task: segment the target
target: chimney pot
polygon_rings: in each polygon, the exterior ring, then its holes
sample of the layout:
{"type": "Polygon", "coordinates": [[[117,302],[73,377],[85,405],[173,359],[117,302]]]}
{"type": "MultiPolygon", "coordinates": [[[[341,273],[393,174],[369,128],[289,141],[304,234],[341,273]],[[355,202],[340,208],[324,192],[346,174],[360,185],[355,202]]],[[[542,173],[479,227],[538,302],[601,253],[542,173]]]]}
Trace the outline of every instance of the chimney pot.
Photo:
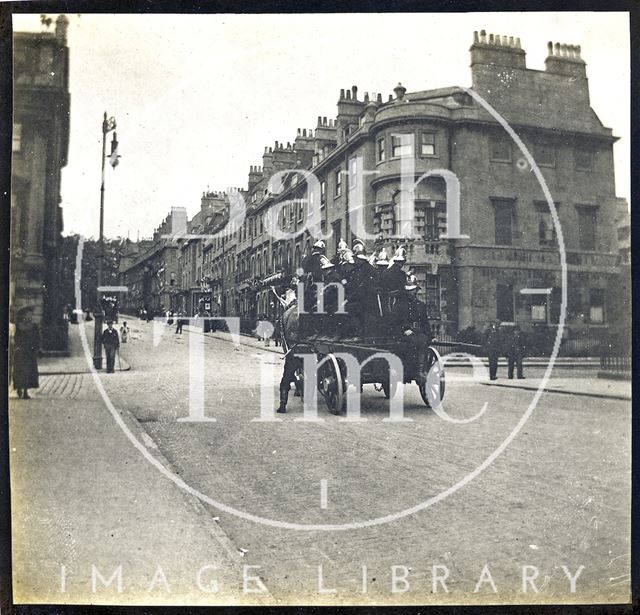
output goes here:
{"type": "Polygon", "coordinates": [[[367,103],[369,102],[369,94],[370,93],[366,92],[364,94],[364,102],[367,103]]]}
{"type": "Polygon", "coordinates": [[[505,35],[503,35],[502,38],[502,45],[504,46],[508,46],[508,37],[505,35]]]}
{"type": "Polygon", "coordinates": [[[341,100],[345,98],[345,91],[346,90],[342,89],[340,91],[340,98],[341,100]]]}
{"type": "Polygon", "coordinates": [[[554,55],[553,54],[553,44],[550,40],[547,44],[548,54],[550,56],[554,55]]]}
{"type": "Polygon", "coordinates": [[[394,101],[393,100],[393,95],[391,94],[389,94],[388,102],[394,101]]]}
{"type": "Polygon", "coordinates": [[[514,38],[515,37],[511,36],[509,38],[509,45],[510,47],[514,47],[514,38]]]}
{"type": "Polygon", "coordinates": [[[377,102],[380,104],[382,104],[382,95],[383,94],[379,93],[377,95],[377,102]]]}
{"type": "Polygon", "coordinates": [[[356,85],[353,85],[352,88],[352,96],[353,100],[357,100],[357,93],[358,89],[356,85]]]}
{"type": "Polygon", "coordinates": [[[313,133],[312,129],[309,129],[309,137],[313,137],[313,133]]]}
{"type": "Polygon", "coordinates": [[[492,45],[494,44],[494,36],[495,35],[491,34],[489,36],[489,44],[492,45]]]}
{"type": "Polygon", "coordinates": [[[301,136],[301,129],[299,128],[297,128],[297,136],[301,136]]]}
{"type": "Polygon", "coordinates": [[[555,43],[554,47],[555,51],[555,55],[559,56],[561,55],[560,48],[560,43],[555,43]]]}
{"type": "Polygon", "coordinates": [[[576,45],[576,50],[577,58],[580,59],[581,59],[581,47],[580,45],[576,45]]]}
{"type": "Polygon", "coordinates": [[[399,82],[394,91],[398,100],[402,100],[406,92],[406,88],[399,82]]]}
{"type": "Polygon", "coordinates": [[[327,118],[328,117],[324,116],[323,117],[322,125],[326,126],[327,124],[327,118]]]}
{"type": "Polygon", "coordinates": [[[319,116],[317,118],[317,125],[321,125],[322,123],[322,118],[323,117],[319,116]]]}
{"type": "Polygon", "coordinates": [[[486,44],[487,40],[486,39],[486,32],[483,28],[480,33],[480,42],[484,44],[486,44]]]}
{"type": "Polygon", "coordinates": [[[479,40],[478,31],[474,31],[473,36],[473,40],[474,44],[480,43],[479,42],[479,40]]]}
{"type": "Polygon", "coordinates": [[[521,49],[521,42],[520,37],[516,37],[515,43],[516,47],[516,48],[521,49]]]}
{"type": "Polygon", "coordinates": [[[351,91],[347,89],[345,93],[346,94],[346,98],[347,100],[351,100],[351,91]]]}

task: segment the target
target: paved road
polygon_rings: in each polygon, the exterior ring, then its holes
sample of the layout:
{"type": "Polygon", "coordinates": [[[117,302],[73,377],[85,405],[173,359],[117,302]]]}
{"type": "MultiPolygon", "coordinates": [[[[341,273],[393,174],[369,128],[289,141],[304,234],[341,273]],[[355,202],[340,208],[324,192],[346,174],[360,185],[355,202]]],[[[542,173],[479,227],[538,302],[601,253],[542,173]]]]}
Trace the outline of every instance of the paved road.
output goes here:
{"type": "MultiPolygon", "coordinates": [[[[207,506],[231,541],[246,552],[246,564],[254,565],[276,600],[291,603],[357,602],[419,603],[479,600],[537,602],[604,600],[622,602],[628,597],[629,542],[630,409],[628,402],[544,393],[531,416],[512,443],[481,475],[439,503],[390,523],[340,531],[299,531],[262,524],[207,506]],[[522,591],[523,566],[535,566],[539,575],[527,592],[522,591]],[[433,566],[447,566],[446,594],[442,583],[433,588],[433,566]],[[488,565],[498,594],[488,581],[474,594],[484,564],[488,565]],[[583,564],[573,596],[563,565],[572,574],[583,564]],[[399,579],[392,593],[392,566],[398,578],[408,571],[407,584],[399,579]],[[319,565],[323,573],[323,586],[338,593],[319,593],[319,565]],[[362,593],[363,565],[367,588],[362,593]]],[[[320,400],[318,424],[302,422],[301,401],[291,395],[290,410],[278,423],[254,421],[260,415],[261,369],[273,370],[265,376],[274,400],[283,360],[274,353],[205,336],[205,412],[217,422],[178,422],[188,414],[189,366],[188,332],[181,336],[166,328],[158,345],[154,347],[151,323],[132,321],[133,339],[122,351],[133,370],[102,378],[114,405],[130,410],[180,477],[200,492],[237,510],[273,521],[300,524],[350,524],[401,512],[444,492],[477,468],[513,430],[533,399],[533,392],[484,386],[471,381],[448,382],[445,410],[457,420],[472,417],[488,401],[487,411],[477,420],[464,424],[448,422],[425,408],[414,384],[405,387],[405,423],[387,423],[388,402],[368,384],[363,390],[362,415],[366,422],[348,423],[328,413],[320,400]]]]}

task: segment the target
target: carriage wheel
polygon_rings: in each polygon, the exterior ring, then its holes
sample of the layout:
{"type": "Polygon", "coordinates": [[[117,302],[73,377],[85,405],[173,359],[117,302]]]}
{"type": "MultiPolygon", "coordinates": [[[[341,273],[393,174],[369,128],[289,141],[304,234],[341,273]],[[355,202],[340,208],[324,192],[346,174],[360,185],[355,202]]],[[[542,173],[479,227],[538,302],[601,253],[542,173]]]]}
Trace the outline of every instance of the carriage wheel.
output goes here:
{"type": "Polygon", "coordinates": [[[440,355],[436,350],[430,347],[426,351],[424,363],[427,374],[426,382],[418,383],[419,390],[423,401],[427,407],[431,407],[431,400],[439,398],[440,402],[444,398],[445,390],[445,374],[440,355]]]}
{"type": "Polygon", "coordinates": [[[319,370],[318,377],[318,386],[320,391],[324,398],[330,413],[338,415],[342,412],[345,399],[345,390],[344,383],[340,367],[336,358],[333,354],[329,354],[326,361],[319,370]]]}

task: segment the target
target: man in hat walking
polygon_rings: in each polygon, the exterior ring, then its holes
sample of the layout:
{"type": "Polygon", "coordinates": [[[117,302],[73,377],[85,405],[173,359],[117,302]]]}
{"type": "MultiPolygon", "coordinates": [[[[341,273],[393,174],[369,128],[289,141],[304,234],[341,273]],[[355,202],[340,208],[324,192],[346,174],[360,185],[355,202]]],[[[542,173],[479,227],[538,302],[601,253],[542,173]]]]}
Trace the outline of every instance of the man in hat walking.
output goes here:
{"type": "Polygon", "coordinates": [[[490,380],[497,380],[498,359],[501,354],[502,342],[500,329],[498,321],[492,321],[484,334],[484,343],[485,351],[488,357],[489,364],[490,380]]]}
{"type": "Polygon", "coordinates": [[[107,329],[103,331],[101,339],[103,345],[105,349],[107,366],[107,373],[114,373],[114,367],[116,354],[119,349],[119,345],[120,345],[118,333],[113,327],[113,321],[109,320],[107,323],[107,329]]]}
{"type": "Polygon", "coordinates": [[[525,341],[524,336],[519,325],[516,325],[513,329],[512,333],[508,340],[507,345],[508,373],[508,378],[513,380],[514,374],[514,367],[517,368],[517,379],[524,379],[525,377],[523,373],[523,359],[525,355],[525,341]]]}

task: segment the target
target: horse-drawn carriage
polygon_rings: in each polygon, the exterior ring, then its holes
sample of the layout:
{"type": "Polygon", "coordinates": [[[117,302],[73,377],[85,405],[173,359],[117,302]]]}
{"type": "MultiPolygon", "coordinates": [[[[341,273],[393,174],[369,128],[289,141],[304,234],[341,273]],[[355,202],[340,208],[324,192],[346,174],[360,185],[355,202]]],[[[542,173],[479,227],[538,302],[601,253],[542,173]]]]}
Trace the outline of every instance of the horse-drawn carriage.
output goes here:
{"type": "Polygon", "coordinates": [[[289,361],[294,361],[296,394],[303,395],[305,374],[304,363],[301,357],[315,355],[316,361],[317,388],[324,399],[330,412],[334,414],[342,414],[346,409],[347,394],[351,386],[361,393],[363,384],[372,384],[388,398],[393,398],[399,385],[415,382],[419,389],[421,397],[427,407],[440,404],[445,392],[445,375],[440,355],[431,343],[432,338],[424,334],[417,343],[402,336],[390,335],[378,326],[379,335],[343,338],[339,336],[320,333],[305,333],[305,328],[301,326],[301,317],[308,319],[319,318],[317,314],[298,314],[298,306],[294,304],[286,308],[281,318],[282,343],[289,361]],[[357,373],[349,369],[349,363],[354,364],[350,357],[357,362],[357,373]]]}

